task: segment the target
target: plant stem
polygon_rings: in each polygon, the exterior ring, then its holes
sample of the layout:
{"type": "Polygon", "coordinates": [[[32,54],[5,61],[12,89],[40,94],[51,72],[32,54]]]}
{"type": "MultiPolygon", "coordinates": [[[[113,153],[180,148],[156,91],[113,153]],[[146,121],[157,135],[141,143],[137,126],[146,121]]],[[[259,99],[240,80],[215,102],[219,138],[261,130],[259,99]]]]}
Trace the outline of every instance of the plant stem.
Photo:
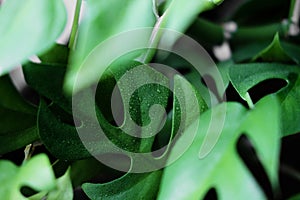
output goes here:
{"type": "Polygon", "coordinates": [[[152,0],[153,7],[152,5],[154,15],[155,15],[157,21],[159,19],[159,15],[157,5],[157,1],[156,0],[152,0]]]}
{"type": "Polygon", "coordinates": [[[254,107],[255,107],[251,98],[248,92],[247,91],[245,98],[246,101],[250,109],[254,109],[254,107]]]}
{"type": "Polygon", "coordinates": [[[289,14],[289,21],[291,24],[293,16],[295,8],[296,2],[298,0],[291,0],[289,14]]]}
{"type": "Polygon", "coordinates": [[[81,8],[82,0],[77,0],[76,5],[75,12],[73,20],[72,28],[69,41],[69,45],[68,45],[70,49],[74,49],[75,47],[76,39],[78,28],[80,13],[81,8]]]}
{"type": "Polygon", "coordinates": [[[299,30],[298,27],[298,23],[300,11],[300,1],[298,0],[292,0],[290,6],[289,14],[288,25],[288,31],[289,35],[294,35],[298,34],[299,30]]]}

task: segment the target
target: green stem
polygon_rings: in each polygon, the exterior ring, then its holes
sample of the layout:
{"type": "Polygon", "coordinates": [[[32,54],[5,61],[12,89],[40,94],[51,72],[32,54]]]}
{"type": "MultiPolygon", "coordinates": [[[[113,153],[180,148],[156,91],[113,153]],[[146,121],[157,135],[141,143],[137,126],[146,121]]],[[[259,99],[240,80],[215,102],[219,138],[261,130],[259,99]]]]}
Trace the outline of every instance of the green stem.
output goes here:
{"type": "Polygon", "coordinates": [[[34,149],[32,144],[29,144],[25,147],[24,152],[24,156],[25,154],[23,162],[24,163],[30,159],[32,155],[33,151],[33,149],[34,149]]]}
{"type": "Polygon", "coordinates": [[[293,35],[297,35],[299,32],[299,26],[298,28],[300,9],[299,11],[300,1],[298,0],[292,0],[290,6],[289,16],[287,28],[287,34],[292,36],[293,35]]]}
{"type": "Polygon", "coordinates": [[[254,107],[255,107],[251,98],[248,92],[247,91],[245,98],[246,101],[250,109],[254,109],[254,107]]]}
{"type": "Polygon", "coordinates": [[[159,19],[159,15],[157,5],[157,1],[156,0],[152,0],[153,7],[151,8],[153,8],[153,12],[156,18],[157,21],[159,19]]]}
{"type": "Polygon", "coordinates": [[[291,0],[290,8],[289,13],[289,24],[293,23],[292,22],[292,20],[294,13],[296,2],[298,0],[291,0]]]}
{"type": "MultiPolygon", "coordinates": [[[[168,22],[170,18],[179,16],[174,8],[179,6],[178,5],[177,1],[175,1],[171,2],[167,9],[165,11],[162,16],[159,17],[158,14],[156,6],[156,0],[153,0],[153,11],[156,16],[157,20],[152,32],[149,46],[147,51],[140,57],[136,59],[142,63],[149,63],[152,59],[156,53],[156,49],[164,33],[164,29],[171,29],[175,31],[181,31],[176,29],[179,27],[174,26],[176,27],[169,26],[168,22]]],[[[199,8],[202,12],[210,8],[214,5],[216,5],[220,4],[223,0],[207,0],[202,4],[202,8],[199,8]]],[[[176,38],[172,38],[172,39],[168,45],[172,45],[172,44],[176,38]]],[[[196,14],[198,15],[200,12],[196,14]]]]}
{"type": "Polygon", "coordinates": [[[70,49],[74,49],[75,47],[76,38],[77,34],[79,21],[80,13],[81,8],[82,0],[77,0],[73,21],[71,33],[70,35],[69,46],[70,49]]]}

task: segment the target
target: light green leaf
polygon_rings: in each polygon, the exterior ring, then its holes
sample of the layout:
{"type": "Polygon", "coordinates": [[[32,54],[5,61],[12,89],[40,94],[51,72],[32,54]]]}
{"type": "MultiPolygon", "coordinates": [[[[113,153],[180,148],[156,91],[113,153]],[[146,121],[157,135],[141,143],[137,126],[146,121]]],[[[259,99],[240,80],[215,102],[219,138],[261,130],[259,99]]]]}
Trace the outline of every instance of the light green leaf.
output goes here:
{"type": "Polygon", "coordinates": [[[141,174],[131,174],[129,173],[120,178],[108,183],[102,184],[96,184],[86,183],[82,186],[84,191],[91,200],[103,200],[126,199],[137,199],[152,200],[156,198],[157,192],[159,187],[161,175],[161,171],[156,171],[151,173],[141,174]]]}
{"type": "Polygon", "coordinates": [[[20,192],[21,187],[27,186],[37,191],[49,191],[55,189],[56,184],[55,181],[55,177],[50,164],[49,160],[45,154],[41,154],[36,156],[35,156],[20,167],[15,166],[14,164],[9,161],[4,160],[0,161],[0,170],[1,172],[0,177],[1,183],[0,192],[1,198],[8,200],[27,200],[20,192]]]}
{"type": "MultiPolygon", "coordinates": [[[[208,10],[214,7],[222,2],[224,0],[192,0],[188,1],[182,0],[167,0],[166,2],[165,11],[160,20],[159,25],[160,28],[164,28],[174,30],[179,32],[184,33],[188,28],[194,21],[201,12],[208,10]]],[[[173,38],[166,34],[161,36],[162,40],[162,42],[166,44],[167,46],[171,45],[175,42],[177,38],[173,38]]]]}
{"type": "Polygon", "coordinates": [[[41,53],[52,46],[63,30],[66,22],[66,11],[62,0],[42,0],[44,1],[36,0],[26,0],[22,1],[14,0],[8,0],[2,5],[0,11],[0,36],[1,34],[0,43],[0,75],[7,73],[17,65],[26,61],[31,56],[38,53],[41,53]]]}
{"type": "MultiPolygon", "coordinates": [[[[80,74],[82,76],[82,82],[79,87],[83,88],[92,84],[98,81],[100,75],[108,66],[102,64],[104,59],[107,59],[107,55],[102,54],[97,56],[96,61],[92,64],[82,65],[87,56],[92,52],[94,48],[107,39],[119,33],[139,28],[148,27],[154,27],[155,19],[152,8],[152,1],[146,0],[133,0],[129,1],[119,0],[112,0],[108,1],[102,0],[91,0],[87,2],[86,15],[79,28],[78,39],[75,50],[71,56],[70,65],[68,69],[65,85],[68,92],[72,91],[74,82],[78,72],[82,68],[80,74]]],[[[120,43],[116,44],[121,46],[124,44],[120,43]]],[[[128,60],[133,60],[130,56],[128,60]]],[[[136,39],[135,37],[130,39],[136,39]]],[[[107,52],[112,50],[106,50],[107,52]]],[[[112,55],[114,52],[110,52],[112,55]]]]}
{"type": "Polygon", "coordinates": [[[68,169],[64,175],[56,180],[57,184],[57,186],[56,190],[50,191],[50,192],[47,196],[47,200],[72,200],[73,198],[73,189],[70,177],[70,169],[68,169]]]}
{"type": "MultiPolygon", "coordinates": [[[[236,148],[236,144],[240,136],[244,134],[250,139],[275,189],[277,185],[277,176],[279,153],[280,136],[279,107],[277,99],[273,96],[269,96],[257,104],[254,110],[248,111],[238,103],[227,103],[226,118],[222,132],[218,142],[210,153],[202,159],[199,159],[199,150],[204,140],[205,134],[214,134],[212,129],[207,133],[211,119],[217,119],[224,108],[224,104],[215,107],[215,113],[210,110],[201,115],[200,120],[200,129],[193,143],[183,156],[178,159],[175,163],[165,169],[163,176],[158,199],[193,199],[198,200],[203,198],[210,188],[215,188],[217,192],[218,197],[223,200],[240,199],[246,199],[250,196],[254,199],[265,199],[263,192],[239,156],[236,148]],[[235,188],[242,183],[244,187],[235,188]]],[[[190,129],[186,131],[195,131],[190,129]]]]}

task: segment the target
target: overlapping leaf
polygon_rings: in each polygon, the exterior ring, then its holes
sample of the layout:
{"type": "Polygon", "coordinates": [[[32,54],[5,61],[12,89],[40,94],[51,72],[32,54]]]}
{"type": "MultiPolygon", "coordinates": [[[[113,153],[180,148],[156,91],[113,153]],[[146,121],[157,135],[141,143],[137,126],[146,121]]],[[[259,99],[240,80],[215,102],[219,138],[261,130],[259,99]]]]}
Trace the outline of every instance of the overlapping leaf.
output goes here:
{"type": "Polygon", "coordinates": [[[25,186],[29,187],[40,193],[38,193],[29,199],[40,199],[47,195],[50,191],[49,199],[56,200],[56,195],[54,199],[54,194],[58,195],[57,187],[62,190],[68,195],[60,196],[62,200],[71,200],[73,196],[72,191],[72,187],[70,187],[70,182],[68,173],[62,177],[56,183],[55,177],[53,172],[49,161],[46,155],[41,154],[34,157],[28,161],[20,167],[15,166],[14,164],[9,161],[4,160],[0,162],[0,167],[2,172],[0,178],[2,185],[0,191],[1,198],[9,200],[13,200],[18,199],[22,200],[28,199],[21,194],[20,189],[25,186]]]}
{"type": "MultiPolygon", "coordinates": [[[[154,26],[155,20],[154,14],[152,8],[152,1],[144,0],[125,1],[121,0],[103,1],[93,0],[87,2],[87,14],[79,29],[78,42],[71,58],[71,63],[68,69],[66,80],[66,87],[67,91],[71,92],[73,88],[75,79],[79,70],[81,70],[80,75],[84,77],[80,79],[79,87],[83,88],[92,84],[98,81],[100,74],[109,66],[103,66],[104,60],[108,58],[103,54],[97,55],[97,61],[86,65],[82,65],[87,56],[92,52],[94,48],[107,39],[117,34],[134,29],[154,26]]],[[[113,51],[106,49],[106,53],[109,50],[111,55],[115,49],[113,51]]],[[[131,61],[135,56],[130,58],[126,61],[131,61]]],[[[129,39],[139,39],[137,38],[126,38],[129,39]]]]}
{"type": "MultiPolygon", "coordinates": [[[[236,149],[236,144],[238,139],[242,134],[246,134],[252,143],[273,185],[277,186],[277,180],[278,160],[280,139],[279,107],[278,102],[274,96],[269,96],[257,104],[254,110],[248,111],[240,105],[236,103],[227,103],[226,120],[221,135],[214,149],[204,159],[199,159],[199,150],[204,140],[205,135],[209,127],[209,123],[211,119],[218,119],[221,111],[223,111],[224,104],[213,108],[216,112],[213,116],[211,110],[203,114],[200,118],[200,129],[194,142],[184,155],[173,164],[165,169],[163,176],[158,199],[203,199],[210,188],[215,188],[220,199],[246,199],[250,196],[255,199],[266,199],[259,186],[239,156],[236,149]],[[236,190],[236,188],[241,182],[245,185],[236,190]]],[[[207,134],[214,134],[212,131],[207,134]]],[[[195,130],[186,130],[190,132],[195,130]]]]}
{"type": "Polygon", "coordinates": [[[16,89],[8,76],[2,76],[0,79],[0,94],[1,98],[0,103],[0,119],[1,117],[0,126],[0,155],[17,149],[25,146],[33,142],[38,139],[37,131],[36,126],[36,109],[23,99],[16,89]]]}
{"type": "Polygon", "coordinates": [[[280,41],[278,32],[276,34],[272,42],[272,43],[252,58],[253,61],[260,60],[266,62],[272,62],[291,63],[295,63],[299,64],[300,54],[299,55],[300,49],[298,46],[285,42],[280,41]]]}
{"type": "Polygon", "coordinates": [[[246,100],[248,90],[262,81],[274,78],[279,78],[287,81],[288,85],[277,93],[279,97],[281,102],[282,122],[283,134],[287,135],[299,132],[300,131],[300,127],[299,123],[294,123],[300,121],[299,108],[299,89],[298,91],[299,83],[298,78],[300,71],[298,66],[287,65],[275,63],[253,63],[251,64],[241,64],[232,66],[229,71],[229,75],[232,83],[242,98],[246,100]]]}

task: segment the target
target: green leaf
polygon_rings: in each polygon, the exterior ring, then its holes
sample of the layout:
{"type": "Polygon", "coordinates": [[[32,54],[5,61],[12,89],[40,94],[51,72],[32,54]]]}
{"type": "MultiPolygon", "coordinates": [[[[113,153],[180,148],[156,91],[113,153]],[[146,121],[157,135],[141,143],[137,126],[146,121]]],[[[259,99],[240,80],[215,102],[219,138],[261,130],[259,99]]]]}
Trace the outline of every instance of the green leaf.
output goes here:
{"type": "Polygon", "coordinates": [[[21,148],[38,140],[39,140],[39,136],[38,135],[36,126],[33,126],[33,127],[23,130],[19,131],[15,131],[6,133],[0,133],[0,154],[4,154],[15,150],[21,148]]]}
{"type": "Polygon", "coordinates": [[[300,122],[300,114],[299,116],[300,106],[300,78],[299,76],[297,77],[293,77],[297,80],[290,79],[290,83],[285,89],[278,93],[278,96],[281,102],[282,116],[282,128],[284,136],[297,133],[300,131],[300,126],[298,122],[300,122]]]}
{"type": "Polygon", "coordinates": [[[280,40],[279,35],[277,32],[271,44],[252,58],[252,61],[261,60],[261,61],[270,62],[294,63],[295,63],[299,64],[300,60],[300,47],[294,44],[293,44],[286,42],[280,40]]]}
{"type": "Polygon", "coordinates": [[[188,36],[189,35],[198,42],[205,47],[207,47],[211,48],[216,45],[221,45],[224,40],[224,35],[223,28],[220,26],[212,22],[205,19],[199,18],[198,17],[187,31],[188,36]]]}
{"type": "Polygon", "coordinates": [[[54,189],[56,185],[55,181],[55,177],[53,172],[51,168],[50,162],[45,154],[42,154],[35,156],[20,167],[15,166],[14,164],[9,161],[4,160],[0,161],[0,168],[1,172],[0,177],[1,183],[0,192],[1,198],[9,200],[14,200],[18,199],[21,200],[26,199],[20,192],[21,187],[27,186],[37,191],[50,191],[54,189]]]}
{"type": "Polygon", "coordinates": [[[274,78],[278,78],[283,79],[287,81],[290,74],[299,74],[300,70],[298,66],[282,64],[274,63],[249,63],[247,64],[240,64],[232,65],[229,70],[229,75],[231,82],[241,97],[245,100],[248,90],[259,83],[265,80],[274,78]]]}
{"type": "Polygon", "coordinates": [[[241,64],[232,66],[229,71],[229,74],[232,84],[243,99],[246,100],[249,88],[250,89],[262,81],[274,78],[279,78],[287,81],[288,85],[284,88],[277,92],[277,96],[278,96],[281,103],[282,127],[283,135],[288,135],[296,133],[300,131],[300,127],[299,123],[294,122],[300,121],[299,108],[299,77],[300,70],[298,66],[289,65],[274,63],[253,63],[251,64],[241,64]]]}
{"type": "Polygon", "coordinates": [[[155,199],[157,194],[160,182],[161,175],[161,171],[156,171],[151,173],[141,174],[133,174],[129,173],[118,179],[108,183],[102,184],[96,184],[86,183],[82,186],[84,191],[91,200],[97,200],[104,199],[102,200],[125,199],[138,199],[151,200],[155,199]]]}
{"type": "MultiPolygon", "coordinates": [[[[130,114],[133,119],[142,120],[141,124],[146,124],[149,119],[148,112],[151,105],[155,102],[165,107],[169,96],[169,91],[154,85],[149,84],[148,86],[139,89],[136,97],[132,96],[129,103],[132,108],[126,107],[132,113],[126,113],[124,126],[120,127],[113,126],[107,122],[102,113],[96,107],[98,121],[91,120],[83,121],[82,129],[89,127],[96,127],[99,123],[110,140],[123,149],[134,151],[150,151],[154,138],[153,136],[148,139],[143,139],[143,146],[140,139],[132,137],[122,131],[139,132],[126,125],[130,114]]],[[[48,107],[43,100],[41,102],[38,117],[39,133],[41,138],[45,145],[52,154],[58,158],[69,160],[87,158],[90,154],[83,145],[74,126],[66,123],[64,117],[63,111],[53,112],[53,106],[48,107]]],[[[53,101],[57,105],[71,113],[71,108],[70,99],[63,97],[60,84],[63,79],[63,68],[54,69],[54,67],[31,64],[24,67],[25,76],[29,83],[35,87],[42,94],[53,101]],[[44,81],[50,78],[52,81],[44,81]],[[53,80],[56,84],[52,85],[53,80]]],[[[169,84],[167,78],[147,66],[148,72],[143,71],[144,76],[134,74],[134,80],[126,79],[125,85],[122,86],[124,98],[129,90],[128,85],[137,83],[133,81],[143,82],[146,77],[149,80],[165,80],[165,85],[169,84]]],[[[92,116],[86,106],[95,104],[91,95],[90,90],[86,90],[78,95],[84,103],[76,105],[81,109],[86,116],[92,116]]],[[[110,73],[111,78],[104,78],[104,86],[107,80],[109,84],[114,83],[108,80],[123,76],[122,70],[124,72],[134,67],[130,66],[117,69],[114,75],[110,73]]],[[[95,152],[102,153],[110,151],[102,141],[93,141],[92,145],[95,152]]],[[[155,122],[161,123],[159,113],[156,114],[155,122]]],[[[157,130],[153,126],[148,131],[157,130]]],[[[103,85],[100,80],[100,87],[103,85]]],[[[72,121],[72,119],[68,119],[67,121],[72,121]]],[[[64,116],[68,118],[72,116],[64,116]]]]}
{"type": "Polygon", "coordinates": [[[48,150],[57,158],[67,160],[80,159],[90,157],[90,153],[86,149],[82,143],[74,126],[64,123],[61,120],[57,114],[56,115],[51,111],[43,100],[41,100],[38,115],[38,129],[39,135],[42,141],[48,150]]]}
{"type": "MultiPolygon", "coordinates": [[[[224,0],[201,0],[203,1],[193,0],[188,1],[180,0],[167,0],[166,2],[165,11],[164,13],[159,20],[159,28],[164,28],[174,30],[183,33],[187,30],[190,25],[195,21],[197,17],[200,13],[205,11],[211,9],[222,2],[224,0]],[[180,13],[180,15],[177,14],[180,13]]],[[[169,46],[173,45],[177,38],[170,37],[167,33],[166,34],[161,36],[162,40],[162,42],[169,46]]]]}
{"type": "Polygon", "coordinates": [[[0,126],[0,155],[17,149],[25,146],[39,139],[36,128],[36,108],[35,108],[23,99],[16,89],[8,76],[2,76],[0,79],[0,93],[1,97],[0,102],[0,119],[1,117],[0,126]]]}
{"type": "Polygon", "coordinates": [[[267,62],[278,62],[287,63],[291,63],[292,59],[286,54],[283,48],[280,43],[279,35],[277,32],[272,42],[270,45],[256,55],[252,60],[254,61],[261,60],[267,62]]]}
{"type": "Polygon", "coordinates": [[[221,45],[224,40],[224,32],[222,27],[212,22],[205,19],[199,18],[198,17],[187,31],[188,32],[186,33],[198,42],[205,47],[207,47],[211,48],[216,45],[221,45]]]}
{"type": "Polygon", "coordinates": [[[27,63],[23,68],[24,76],[26,81],[29,86],[35,90],[41,95],[51,100],[59,105],[68,112],[71,113],[71,100],[62,92],[63,82],[64,77],[66,69],[65,65],[55,64],[43,64],[31,63],[27,63]]]}
{"type": "Polygon", "coordinates": [[[97,180],[103,181],[104,178],[104,181],[111,180],[111,178],[119,177],[123,175],[124,175],[124,173],[110,168],[103,164],[95,158],[91,156],[91,158],[76,161],[71,164],[71,175],[72,184],[74,188],[81,186],[82,184],[90,181],[95,179],[95,177],[100,178],[97,180]]]}
{"type": "Polygon", "coordinates": [[[64,175],[56,180],[57,184],[57,186],[56,190],[52,191],[47,195],[47,199],[50,200],[72,200],[73,198],[73,189],[70,177],[70,169],[68,169],[64,175]]]}
{"type": "Polygon", "coordinates": [[[25,0],[21,2],[17,0],[6,1],[1,7],[0,12],[0,33],[1,37],[0,42],[0,75],[7,73],[17,65],[26,61],[31,56],[35,54],[44,52],[52,46],[63,30],[66,23],[66,11],[62,0],[46,0],[42,1],[38,0],[25,0]]]}
{"type": "MultiPolygon", "coordinates": [[[[92,0],[87,2],[86,15],[82,23],[80,24],[77,44],[75,50],[71,56],[71,62],[67,74],[65,85],[68,92],[72,92],[74,81],[81,67],[80,77],[82,76],[80,88],[83,88],[92,84],[98,81],[100,75],[108,66],[105,65],[103,60],[107,59],[107,55],[102,54],[97,56],[96,61],[82,66],[83,63],[86,58],[93,50],[96,47],[102,42],[111,37],[119,33],[139,28],[154,26],[155,18],[152,9],[152,1],[146,0],[133,0],[129,1],[117,0],[106,1],[102,0],[92,0]]],[[[121,46],[124,44],[117,44],[121,46]]],[[[129,60],[133,59],[131,56],[129,60]]],[[[130,39],[136,39],[135,37],[130,39]]],[[[105,51],[111,51],[110,49],[105,51]]],[[[112,55],[114,52],[110,52],[112,55]]]]}
{"type": "MultiPolygon", "coordinates": [[[[277,185],[277,174],[279,158],[280,133],[279,112],[279,107],[278,102],[274,96],[268,96],[257,104],[254,110],[248,111],[239,104],[235,103],[222,104],[214,108],[214,113],[211,109],[200,116],[200,128],[193,143],[187,151],[174,163],[166,168],[164,171],[158,199],[203,199],[210,188],[215,188],[219,197],[224,200],[231,199],[246,199],[250,196],[254,199],[265,199],[264,194],[250,172],[240,158],[236,149],[236,144],[239,138],[242,134],[246,134],[252,143],[275,189],[277,185]],[[210,119],[219,119],[220,112],[224,112],[224,106],[227,106],[226,115],[226,119],[220,136],[218,142],[212,150],[206,157],[199,159],[199,151],[204,139],[206,133],[209,136],[214,134],[213,128],[208,132],[210,119]],[[235,188],[242,183],[246,187],[240,187],[237,191],[235,188]]],[[[189,129],[186,131],[195,131],[189,129]]],[[[223,124],[221,120],[219,124],[223,124]]]]}
{"type": "Polygon", "coordinates": [[[281,41],[282,48],[283,48],[285,52],[295,63],[300,64],[300,47],[297,45],[283,41],[281,41]]]}
{"type": "Polygon", "coordinates": [[[7,109],[24,113],[29,114],[33,114],[33,116],[36,112],[36,108],[35,108],[23,99],[23,98],[17,90],[13,84],[9,76],[4,76],[0,77],[0,97],[1,95],[0,103],[0,107],[6,108],[7,109]]]}
{"type": "Polygon", "coordinates": [[[38,56],[43,64],[45,63],[52,64],[59,64],[66,65],[68,62],[69,50],[67,46],[61,44],[57,44],[54,46],[48,51],[43,54],[38,56]]]}
{"type": "Polygon", "coordinates": [[[274,36],[277,32],[281,33],[283,28],[281,24],[275,23],[273,24],[267,24],[267,25],[238,27],[237,31],[233,33],[232,32],[232,37],[230,40],[231,47],[233,51],[233,57],[234,61],[239,62],[246,61],[244,60],[249,60],[259,53],[261,51],[267,47],[272,41],[274,37],[274,36]]]}

